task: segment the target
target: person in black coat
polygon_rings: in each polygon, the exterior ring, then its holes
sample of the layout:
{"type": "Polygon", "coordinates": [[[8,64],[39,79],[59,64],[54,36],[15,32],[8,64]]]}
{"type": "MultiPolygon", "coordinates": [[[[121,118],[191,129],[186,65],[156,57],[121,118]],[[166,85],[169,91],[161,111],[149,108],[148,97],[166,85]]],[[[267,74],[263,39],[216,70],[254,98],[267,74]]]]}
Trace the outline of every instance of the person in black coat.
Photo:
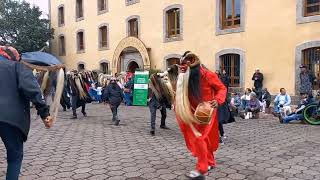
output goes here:
{"type": "Polygon", "coordinates": [[[230,83],[230,78],[228,74],[227,74],[225,70],[222,70],[222,75],[221,73],[219,77],[223,83],[226,87],[228,90],[230,83]]]}
{"type": "Polygon", "coordinates": [[[120,121],[118,118],[118,108],[123,100],[124,97],[122,89],[119,86],[115,78],[112,78],[109,84],[104,91],[102,97],[103,101],[109,104],[111,110],[113,115],[112,122],[113,120],[114,125],[118,126],[120,121]]]}
{"type": "Polygon", "coordinates": [[[271,96],[271,95],[267,89],[268,88],[264,88],[262,91],[261,99],[260,100],[263,104],[262,110],[265,114],[265,109],[270,107],[272,97],[271,96]]]}
{"type": "MultiPolygon", "coordinates": [[[[78,73],[79,72],[74,70],[74,71],[70,72],[72,73],[66,77],[68,77],[67,84],[67,91],[71,96],[71,105],[73,113],[71,119],[77,119],[77,108],[81,107],[81,111],[84,117],[87,117],[86,108],[86,99],[80,97],[80,93],[81,93],[76,84],[76,81],[78,78],[83,90],[85,89],[83,83],[84,82],[80,80],[79,76],[82,76],[78,73]]],[[[90,97],[89,94],[88,95],[85,91],[82,93],[86,93],[87,100],[90,97]]],[[[91,98],[90,99],[91,101],[91,98]]]]}
{"type": "Polygon", "coordinates": [[[263,87],[263,83],[264,77],[262,73],[261,73],[259,68],[258,67],[253,75],[252,79],[254,82],[254,87],[257,91],[261,91],[262,87],[263,87]]]}
{"type": "Polygon", "coordinates": [[[67,111],[66,110],[71,108],[70,97],[68,90],[69,84],[67,78],[67,77],[65,74],[64,86],[62,94],[60,101],[61,106],[63,107],[63,111],[67,111]]]}
{"type": "MultiPolygon", "coordinates": [[[[3,51],[2,51],[0,46],[0,78],[1,76],[0,87],[1,91],[0,96],[0,136],[7,150],[7,164],[8,162],[6,178],[8,180],[18,180],[23,158],[23,144],[27,139],[30,127],[30,101],[34,104],[38,112],[46,127],[49,128],[52,126],[52,119],[49,113],[49,108],[45,103],[39,86],[35,77],[30,69],[18,61],[20,57],[16,58],[12,58],[3,51]]],[[[9,51],[14,51],[18,54],[15,49],[9,51]]]]}

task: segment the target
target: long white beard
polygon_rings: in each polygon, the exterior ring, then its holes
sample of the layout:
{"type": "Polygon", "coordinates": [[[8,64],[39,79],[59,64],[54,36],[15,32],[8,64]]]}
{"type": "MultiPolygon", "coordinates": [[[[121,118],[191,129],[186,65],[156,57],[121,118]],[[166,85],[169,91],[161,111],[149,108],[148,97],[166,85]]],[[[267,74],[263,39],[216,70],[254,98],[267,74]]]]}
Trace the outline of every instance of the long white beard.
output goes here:
{"type": "Polygon", "coordinates": [[[177,86],[176,95],[176,114],[180,117],[183,122],[187,124],[198,123],[198,121],[194,115],[191,110],[191,105],[189,99],[188,87],[190,74],[190,68],[188,68],[188,70],[184,73],[180,73],[178,76],[177,86]]]}

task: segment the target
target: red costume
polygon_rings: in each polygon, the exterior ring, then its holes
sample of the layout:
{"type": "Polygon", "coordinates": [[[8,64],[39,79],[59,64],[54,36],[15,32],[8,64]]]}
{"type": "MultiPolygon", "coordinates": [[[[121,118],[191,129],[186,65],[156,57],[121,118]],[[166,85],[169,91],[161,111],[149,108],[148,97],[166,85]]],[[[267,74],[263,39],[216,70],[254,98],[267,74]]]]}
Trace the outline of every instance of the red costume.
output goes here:
{"type": "MultiPolygon", "coordinates": [[[[197,170],[201,173],[205,174],[208,170],[208,166],[215,166],[214,152],[218,149],[219,143],[218,121],[217,110],[215,110],[212,116],[212,122],[209,124],[197,124],[193,123],[193,126],[203,135],[199,137],[196,137],[192,130],[190,126],[182,121],[180,117],[176,117],[179,125],[184,136],[187,147],[192,153],[193,156],[197,157],[198,161],[197,166],[197,170]]],[[[200,91],[202,98],[204,102],[208,101],[217,100],[219,105],[225,102],[227,90],[216,74],[201,66],[200,69],[201,78],[200,79],[200,91]]],[[[192,109],[196,109],[199,103],[195,101],[193,97],[189,97],[192,109]]],[[[193,114],[195,112],[192,110],[193,114]]]]}

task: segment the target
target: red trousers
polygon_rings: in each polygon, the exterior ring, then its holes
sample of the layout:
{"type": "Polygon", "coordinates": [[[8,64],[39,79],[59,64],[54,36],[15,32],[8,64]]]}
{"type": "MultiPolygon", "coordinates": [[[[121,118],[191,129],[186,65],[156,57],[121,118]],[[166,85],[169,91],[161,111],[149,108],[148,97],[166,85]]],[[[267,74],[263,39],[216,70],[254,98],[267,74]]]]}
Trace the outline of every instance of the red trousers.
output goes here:
{"type": "Polygon", "coordinates": [[[180,118],[178,116],[177,119],[178,123],[184,136],[187,148],[191,151],[192,155],[196,157],[197,159],[197,164],[196,169],[200,172],[205,174],[208,170],[208,166],[215,166],[216,164],[214,156],[214,152],[218,149],[219,143],[218,118],[217,120],[216,115],[214,115],[212,121],[212,123],[208,125],[200,125],[194,124],[194,127],[203,135],[200,137],[196,137],[190,127],[190,126],[182,122],[180,118]]]}

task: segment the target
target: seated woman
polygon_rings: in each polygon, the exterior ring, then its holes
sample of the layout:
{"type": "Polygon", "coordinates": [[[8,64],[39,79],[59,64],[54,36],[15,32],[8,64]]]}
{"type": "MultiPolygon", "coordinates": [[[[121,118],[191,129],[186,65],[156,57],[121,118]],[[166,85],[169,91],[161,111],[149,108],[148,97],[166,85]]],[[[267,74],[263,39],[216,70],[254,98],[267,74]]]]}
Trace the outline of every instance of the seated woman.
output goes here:
{"type": "Polygon", "coordinates": [[[253,91],[249,88],[247,88],[243,96],[241,96],[241,107],[244,111],[246,109],[247,105],[248,101],[249,103],[250,97],[250,93],[253,91]]]}
{"type": "Polygon", "coordinates": [[[253,119],[251,118],[257,119],[259,118],[260,106],[260,102],[257,98],[257,96],[253,91],[250,95],[250,101],[249,101],[245,110],[245,115],[244,113],[241,117],[245,119],[253,119]]]}
{"type": "Polygon", "coordinates": [[[292,112],[291,109],[290,104],[291,106],[291,98],[286,92],[285,88],[281,88],[280,90],[280,94],[276,96],[276,97],[274,101],[274,111],[275,115],[280,116],[278,115],[282,114],[281,116],[285,117],[286,116],[292,112]]]}
{"type": "Polygon", "coordinates": [[[234,113],[234,114],[238,114],[240,106],[241,106],[241,100],[239,96],[236,92],[232,93],[231,94],[231,98],[229,106],[230,106],[230,111],[234,113]]]}
{"type": "Polygon", "coordinates": [[[280,123],[288,123],[295,120],[304,120],[303,112],[305,108],[306,107],[310,104],[313,103],[313,99],[312,95],[304,94],[302,94],[302,99],[296,110],[294,110],[294,113],[292,113],[285,117],[281,116],[279,116],[279,119],[280,123]]]}
{"type": "Polygon", "coordinates": [[[267,88],[264,88],[262,91],[261,101],[262,103],[262,112],[264,113],[266,112],[266,108],[269,108],[271,103],[271,95],[268,91],[267,88]]]}

